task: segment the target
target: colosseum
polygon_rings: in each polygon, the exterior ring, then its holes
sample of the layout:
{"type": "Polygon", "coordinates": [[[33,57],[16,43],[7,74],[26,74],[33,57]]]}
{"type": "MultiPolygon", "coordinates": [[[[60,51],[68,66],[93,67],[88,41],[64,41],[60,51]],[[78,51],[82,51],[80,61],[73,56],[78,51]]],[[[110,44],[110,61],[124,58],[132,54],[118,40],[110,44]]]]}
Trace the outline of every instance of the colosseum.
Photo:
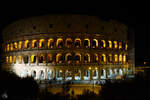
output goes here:
{"type": "Polygon", "coordinates": [[[73,14],[54,14],[52,15],[48,15],[32,17],[27,18],[16,21],[9,25],[2,31],[3,39],[3,51],[4,49],[3,57],[5,61],[2,66],[3,69],[12,72],[16,73],[19,77],[23,77],[32,76],[36,80],[51,80],[64,81],[68,80],[77,81],[93,80],[110,79],[115,79],[119,76],[121,77],[125,75],[131,74],[134,70],[134,56],[130,52],[132,48],[129,43],[130,43],[127,36],[128,32],[128,28],[126,25],[114,20],[103,20],[96,16],[83,15],[73,14]]]}

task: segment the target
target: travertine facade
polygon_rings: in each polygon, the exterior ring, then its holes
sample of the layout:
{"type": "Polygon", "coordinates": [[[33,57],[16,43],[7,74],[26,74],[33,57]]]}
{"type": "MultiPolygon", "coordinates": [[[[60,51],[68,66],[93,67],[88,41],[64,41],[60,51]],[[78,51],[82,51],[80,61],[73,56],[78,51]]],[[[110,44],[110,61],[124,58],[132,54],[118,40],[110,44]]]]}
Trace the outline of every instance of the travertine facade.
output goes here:
{"type": "Polygon", "coordinates": [[[46,16],[42,16],[24,19],[13,23],[9,25],[4,29],[3,34],[4,44],[3,42],[4,52],[4,56],[6,60],[3,64],[3,68],[14,72],[21,77],[32,76],[36,79],[40,79],[41,80],[45,79],[52,80],[50,79],[63,80],[96,80],[112,78],[116,78],[116,76],[122,76],[129,73],[133,71],[134,64],[131,59],[126,58],[133,58],[128,53],[128,45],[127,32],[128,28],[125,25],[113,20],[108,21],[104,21],[99,18],[95,16],[79,15],[48,15],[46,16]]]}

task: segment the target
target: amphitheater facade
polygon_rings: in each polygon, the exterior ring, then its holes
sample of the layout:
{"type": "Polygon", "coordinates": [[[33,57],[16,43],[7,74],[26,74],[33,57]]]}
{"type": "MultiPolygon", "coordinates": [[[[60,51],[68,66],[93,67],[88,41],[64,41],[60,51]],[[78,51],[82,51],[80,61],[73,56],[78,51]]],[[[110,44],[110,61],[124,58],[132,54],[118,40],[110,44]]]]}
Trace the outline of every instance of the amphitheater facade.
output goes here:
{"type": "Polygon", "coordinates": [[[31,76],[38,80],[73,80],[90,80],[113,79],[119,76],[127,75],[132,73],[134,69],[134,57],[129,53],[132,48],[129,43],[127,36],[128,30],[127,26],[117,21],[113,20],[105,21],[96,16],[80,15],[63,14],[63,15],[56,14],[54,15],[50,15],[33,17],[20,20],[14,22],[6,27],[2,32],[3,36],[3,51],[4,49],[3,57],[5,61],[2,66],[3,69],[13,72],[15,72],[18,76],[23,77],[31,76]]]}

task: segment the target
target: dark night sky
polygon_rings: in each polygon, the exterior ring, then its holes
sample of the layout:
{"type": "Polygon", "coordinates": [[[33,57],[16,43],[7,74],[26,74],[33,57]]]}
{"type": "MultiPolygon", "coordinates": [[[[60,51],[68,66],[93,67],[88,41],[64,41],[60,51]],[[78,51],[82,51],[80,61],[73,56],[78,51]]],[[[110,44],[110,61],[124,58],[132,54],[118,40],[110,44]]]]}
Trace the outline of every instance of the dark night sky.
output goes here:
{"type": "Polygon", "coordinates": [[[31,16],[42,15],[54,13],[80,13],[93,15],[97,15],[105,19],[114,19],[118,20],[127,25],[131,28],[134,29],[135,35],[135,42],[136,56],[136,60],[137,64],[141,64],[139,63],[144,61],[141,59],[150,59],[150,55],[149,51],[150,51],[149,45],[150,23],[150,17],[149,13],[150,11],[150,7],[148,2],[144,2],[140,1],[141,2],[136,1],[136,2],[130,0],[130,2],[126,1],[122,2],[112,0],[114,1],[104,2],[86,2],[81,4],[81,3],[74,2],[67,4],[69,3],[63,3],[58,1],[57,3],[49,3],[46,5],[41,3],[41,5],[37,4],[31,5],[32,4],[22,3],[20,6],[19,3],[14,5],[14,4],[9,3],[9,5],[3,4],[1,2],[0,11],[1,15],[0,22],[0,31],[9,23],[10,23],[18,19],[19,19],[31,16]]]}

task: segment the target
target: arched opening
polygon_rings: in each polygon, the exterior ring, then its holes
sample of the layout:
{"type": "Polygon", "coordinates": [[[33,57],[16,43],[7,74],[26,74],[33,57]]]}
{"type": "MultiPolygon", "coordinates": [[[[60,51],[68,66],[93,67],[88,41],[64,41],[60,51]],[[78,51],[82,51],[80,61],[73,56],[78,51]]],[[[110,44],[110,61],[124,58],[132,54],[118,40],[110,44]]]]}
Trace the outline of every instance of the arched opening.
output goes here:
{"type": "Polygon", "coordinates": [[[84,47],[88,48],[89,46],[90,48],[90,41],[87,37],[85,40],[84,38],[84,47]]]}
{"type": "Polygon", "coordinates": [[[13,62],[15,65],[16,61],[16,56],[14,56],[13,58],[13,62]]]}
{"type": "Polygon", "coordinates": [[[11,42],[10,46],[10,50],[13,51],[13,44],[11,42]]]}
{"type": "Polygon", "coordinates": [[[22,41],[19,41],[19,45],[18,46],[19,50],[22,49],[22,41]]]}
{"type": "Polygon", "coordinates": [[[97,39],[93,39],[92,44],[93,49],[94,48],[98,47],[98,40],[97,39]]]}
{"type": "Polygon", "coordinates": [[[122,49],[122,42],[119,42],[119,49],[122,49]]]}
{"type": "Polygon", "coordinates": [[[76,69],[74,70],[75,80],[81,80],[81,70],[76,69]]]}
{"type": "Polygon", "coordinates": [[[31,76],[32,77],[35,79],[36,79],[36,71],[32,71],[31,76]]]}
{"type": "Polygon", "coordinates": [[[98,70],[96,69],[94,70],[93,71],[93,79],[98,79],[98,70]]]}
{"type": "Polygon", "coordinates": [[[48,41],[48,48],[54,48],[54,39],[50,38],[48,41]]]}
{"type": "Polygon", "coordinates": [[[47,75],[47,79],[50,80],[53,78],[53,71],[52,70],[48,70],[47,75]]]}
{"type": "Polygon", "coordinates": [[[9,62],[11,65],[12,61],[12,56],[10,56],[9,58],[9,62]]]}
{"type": "Polygon", "coordinates": [[[18,49],[17,42],[14,42],[14,48],[15,50],[18,49]]]}
{"type": "Polygon", "coordinates": [[[128,50],[128,44],[126,42],[125,46],[125,50],[128,50]]]}
{"type": "Polygon", "coordinates": [[[86,53],[84,56],[84,61],[85,63],[89,63],[90,61],[90,54],[86,53]]]}
{"type": "Polygon", "coordinates": [[[114,48],[117,49],[118,45],[117,46],[117,41],[114,41],[114,48]]]}
{"type": "Polygon", "coordinates": [[[7,51],[9,51],[9,49],[10,45],[8,43],[7,45],[7,51]]]}
{"type": "Polygon", "coordinates": [[[67,63],[71,63],[72,57],[71,53],[67,53],[65,57],[65,59],[67,63]]]}
{"type": "Polygon", "coordinates": [[[108,43],[108,45],[109,43],[108,48],[112,48],[112,43],[109,39],[108,43]]]}
{"type": "Polygon", "coordinates": [[[122,54],[120,54],[119,57],[119,62],[122,63],[122,54]]]}
{"type": "Polygon", "coordinates": [[[115,53],[114,58],[115,62],[118,62],[118,55],[116,54],[115,53]]]}
{"type": "Polygon", "coordinates": [[[65,79],[68,80],[72,80],[72,71],[70,70],[66,70],[65,75],[65,79]]]}
{"type": "Polygon", "coordinates": [[[62,63],[63,59],[63,58],[62,54],[57,54],[56,57],[56,62],[58,63],[62,63]]]}
{"type": "Polygon", "coordinates": [[[37,46],[37,40],[32,40],[32,48],[36,48],[37,46]]]}
{"type": "Polygon", "coordinates": [[[7,55],[6,59],[6,63],[9,63],[9,57],[7,55]]]}
{"type": "Polygon", "coordinates": [[[63,39],[62,38],[58,38],[57,41],[56,45],[58,48],[62,48],[63,46],[63,39]]]}
{"type": "Polygon", "coordinates": [[[62,70],[56,70],[56,79],[58,80],[62,80],[62,70]]]}
{"type": "Polygon", "coordinates": [[[103,54],[102,55],[101,61],[104,63],[106,63],[106,56],[107,55],[103,54]]]}
{"type": "Polygon", "coordinates": [[[39,59],[39,63],[45,63],[45,56],[42,54],[40,54],[39,59]]]}
{"type": "Polygon", "coordinates": [[[105,40],[101,40],[100,44],[101,48],[105,48],[106,46],[106,44],[105,40]]]}
{"type": "Polygon", "coordinates": [[[106,77],[106,71],[107,70],[103,69],[101,71],[101,79],[105,79],[106,77]]]}
{"type": "Polygon", "coordinates": [[[29,60],[28,56],[26,54],[26,57],[25,55],[23,59],[25,64],[27,64],[29,60]]]}
{"type": "Polygon", "coordinates": [[[31,61],[30,59],[31,63],[35,63],[36,61],[36,57],[37,56],[33,55],[31,57],[31,61]]]}
{"type": "Polygon", "coordinates": [[[95,52],[94,57],[93,59],[94,63],[98,63],[98,54],[97,55],[95,52]]]}
{"type": "Polygon", "coordinates": [[[84,80],[89,80],[90,78],[90,70],[85,70],[84,80]]]}
{"type": "Polygon", "coordinates": [[[44,48],[45,46],[45,40],[44,39],[40,39],[39,44],[39,48],[44,48]]]}
{"type": "Polygon", "coordinates": [[[71,48],[72,46],[72,39],[71,38],[67,38],[66,41],[66,47],[71,48]]]}
{"type": "Polygon", "coordinates": [[[53,62],[53,58],[52,54],[48,54],[47,59],[47,63],[52,63],[53,62]]]}
{"type": "Polygon", "coordinates": [[[25,50],[26,49],[29,48],[29,40],[25,40],[24,45],[25,50]]]}
{"type": "Polygon", "coordinates": [[[79,48],[81,45],[81,39],[80,38],[76,38],[75,41],[74,45],[75,45],[76,48],[79,48]]]}
{"type": "Polygon", "coordinates": [[[42,69],[40,72],[39,70],[39,78],[40,80],[44,80],[44,73],[42,69]]]}
{"type": "Polygon", "coordinates": [[[22,62],[22,56],[18,56],[18,63],[21,64],[22,62]]]}
{"type": "Polygon", "coordinates": [[[81,61],[81,54],[77,53],[75,55],[75,59],[76,63],[80,63],[81,61]]]}
{"type": "Polygon", "coordinates": [[[108,62],[112,62],[112,54],[109,54],[108,61],[108,62]]]}

